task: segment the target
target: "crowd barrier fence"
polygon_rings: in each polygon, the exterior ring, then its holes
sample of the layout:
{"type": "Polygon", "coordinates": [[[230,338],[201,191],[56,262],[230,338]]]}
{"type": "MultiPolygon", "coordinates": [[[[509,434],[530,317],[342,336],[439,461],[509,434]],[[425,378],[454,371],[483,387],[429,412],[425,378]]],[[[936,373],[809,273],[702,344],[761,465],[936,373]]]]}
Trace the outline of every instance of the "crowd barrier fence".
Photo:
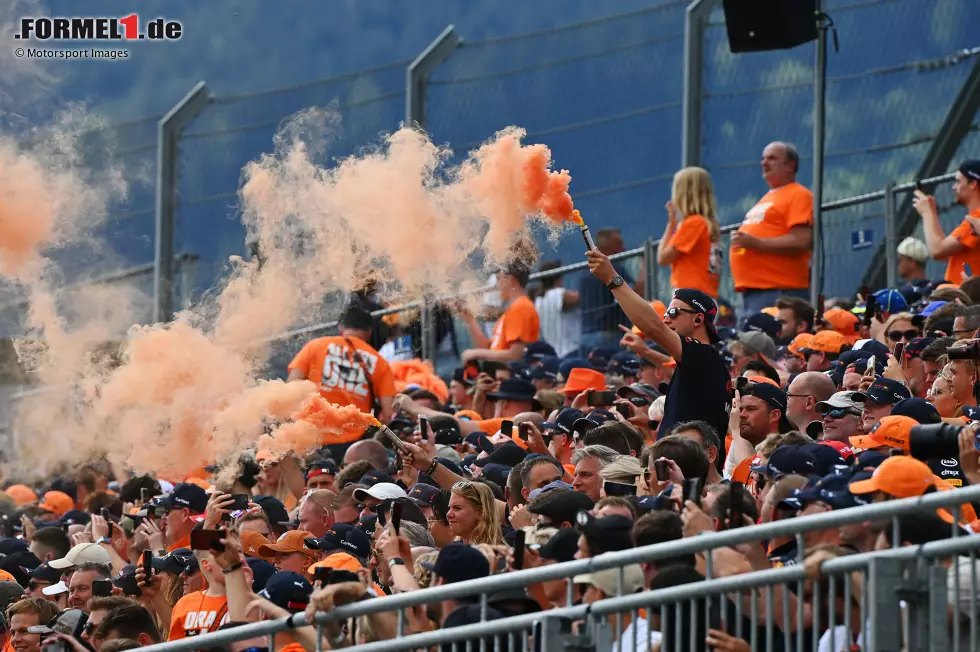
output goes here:
{"type": "MultiPolygon", "coordinates": [[[[839,636],[831,650],[848,649],[855,637],[862,651],[977,650],[977,557],[980,552],[980,537],[951,526],[949,536],[906,547],[899,521],[904,517],[944,509],[959,520],[960,505],[980,499],[980,486],[787,519],[521,571],[359,602],[314,616],[320,632],[325,624],[384,612],[397,614],[397,638],[354,646],[360,652],[396,652],[443,646],[456,652],[493,649],[498,651],[623,650],[612,642],[647,650],[630,637],[646,623],[646,630],[667,636],[668,650],[698,649],[708,627],[725,630],[748,641],[752,650],[816,650],[822,635],[839,636]],[[792,536],[802,552],[806,534],[847,525],[875,527],[890,540],[890,549],[840,556],[821,563],[817,574],[800,563],[722,577],[713,573],[713,551],[792,536]],[[589,604],[573,604],[573,582],[566,583],[566,607],[487,621],[488,605],[496,594],[545,582],[559,581],[617,568],[617,592],[589,604]],[[625,568],[693,554],[705,554],[706,580],[624,595],[625,568]],[[405,636],[405,609],[461,599],[480,605],[480,623],[405,636]],[[851,608],[838,610],[838,597],[851,608]]],[[[304,614],[292,618],[259,622],[219,632],[147,647],[147,652],[188,652],[266,636],[272,651],[276,636],[308,623],[304,614]]]]}

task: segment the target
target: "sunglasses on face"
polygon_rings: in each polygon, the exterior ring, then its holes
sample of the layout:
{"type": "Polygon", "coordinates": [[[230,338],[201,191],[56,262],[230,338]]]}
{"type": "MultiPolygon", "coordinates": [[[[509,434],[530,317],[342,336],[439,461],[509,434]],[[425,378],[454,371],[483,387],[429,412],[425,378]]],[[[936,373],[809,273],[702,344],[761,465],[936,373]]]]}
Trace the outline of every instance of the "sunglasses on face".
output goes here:
{"type": "Polygon", "coordinates": [[[649,399],[642,397],[632,397],[628,399],[631,404],[638,407],[643,407],[648,406],[652,403],[649,399]]]}
{"type": "Polygon", "coordinates": [[[854,411],[849,409],[842,408],[838,409],[834,409],[821,413],[824,418],[828,417],[832,419],[842,419],[845,415],[860,416],[860,413],[854,411]]]}
{"type": "Polygon", "coordinates": [[[681,313],[692,314],[699,314],[698,311],[676,307],[671,307],[665,311],[665,315],[673,320],[679,317],[681,313]]]}
{"type": "Polygon", "coordinates": [[[918,332],[914,329],[910,330],[902,331],[889,331],[887,334],[888,339],[894,341],[898,341],[902,339],[912,339],[917,337],[918,332]]]}

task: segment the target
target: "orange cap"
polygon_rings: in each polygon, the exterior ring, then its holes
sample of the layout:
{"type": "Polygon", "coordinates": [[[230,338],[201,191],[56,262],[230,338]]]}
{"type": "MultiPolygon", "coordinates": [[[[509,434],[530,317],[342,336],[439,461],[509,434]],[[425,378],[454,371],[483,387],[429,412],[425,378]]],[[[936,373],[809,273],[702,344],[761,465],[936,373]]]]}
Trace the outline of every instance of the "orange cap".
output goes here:
{"type": "Polygon", "coordinates": [[[75,509],[75,502],[71,497],[64,493],[59,491],[50,491],[45,493],[39,507],[60,517],[69,511],[75,509]]]}
{"type": "MultiPolygon", "coordinates": [[[[663,321],[667,307],[662,301],[658,300],[655,300],[648,303],[654,310],[660,319],[663,321]]],[[[643,335],[643,333],[637,326],[633,326],[632,332],[639,335],[643,335]]]]}
{"type": "Polygon", "coordinates": [[[777,388],[781,389],[780,385],[771,379],[765,376],[757,375],[749,376],[748,375],[747,379],[753,382],[761,383],[765,383],[777,388]]]}
{"type": "Polygon", "coordinates": [[[770,316],[778,320],[778,313],[779,309],[774,306],[762,308],[761,312],[770,316]]]}
{"type": "Polygon", "coordinates": [[[38,498],[36,493],[26,485],[20,484],[14,484],[7,488],[4,492],[13,499],[18,506],[32,503],[37,501],[38,498]]]}
{"type": "Polygon", "coordinates": [[[479,421],[483,420],[483,416],[479,413],[473,410],[460,410],[454,414],[454,417],[458,419],[470,420],[475,421],[479,421]]]}
{"type": "Polygon", "coordinates": [[[16,578],[9,572],[4,570],[0,570],[0,581],[17,582],[16,578]]]}
{"type": "Polygon", "coordinates": [[[576,368],[571,371],[564,387],[560,391],[565,394],[578,394],[587,390],[596,390],[601,391],[605,389],[606,385],[605,375],[601,372],[596,370],[583,368],[576,368]]]}
{"type": "Polygon", "coordinates": [[[936,480],[930,468],[924,463],[914,458],[907,456],[890,457],[880,464],[869,479],[851,483],[848,490],[853,494],[867,494],[877,491],[881,491],[896,498],[907,498],[921,496],[931,487],[936,487],[936,480]]]}
{"type": "Polygon", "coordinates": [[[881,447],[889,447],[898,448],[906,452],[910,452],[910,440],[912,428],[920,424],[913,419],[905,416],[885,416],[874,426],[869,434],[860,436],[854,436],[849,438],[852,447],[864,450],[870,450],[881,447]]]}
{"type": "Polygon", "coordinates": [[[732,475],[732,482],[736,482],[742,484],[748,483],[751,475],[751,466],[762,464],[762,456],[756,456],[743,459],[733,470],[732,475]]]}
{"type": "Polygon", "coordinates": [[[848,345],[846,338],[841,334],[832,330],[824,330],[816,332],[805,350],[835,354],[839,354],[844,346],[848,345]]]}
{"type": "Polygon", "coordinates": [[[271,541],[260,533],[252,530],[248,530],[240,533],[241,548],[244,554],[249,557],[266,558],[259,553],[259,549],[264,546],[272,545],[271,541]]]}
{"type": "Polygon", "coordinates": [[[346,553],[334,553],[309,567],[307,572],[311,575],[315,574],[316,569],[321,568],[328,568],[336,570],[345,570],[353,572],[358,572],[364,568],[356,558],[346,553]]]}
{"type": "Polygon", "coordinates": [[[802,350],[808,348],[813,339],[814,335],[810,333],[799,333],[787,347],[790,353],[797,357],[804,357],[802,350]]]}
{"type": "Polygon", "coordinates": [[[311,557],[316,557],[318,553],[310,548],[306,547],[305,541],[309,538],[314,538],[311,532],[299,530],[295,530],[287,532],[280,537],[275,544],[266,544],[259,546],[257,551],[261,557],[274,557],[278,554],[302,553],[311,557]]]}
{"type": "Polygon", "coordinates": [[[824,313],[823,318],[830,326],[832,330],[843,335],[849,344],[853,344],[860,338],[859,329],[860,320],[854,313],[838,308],[832,308],[824,313]]]}

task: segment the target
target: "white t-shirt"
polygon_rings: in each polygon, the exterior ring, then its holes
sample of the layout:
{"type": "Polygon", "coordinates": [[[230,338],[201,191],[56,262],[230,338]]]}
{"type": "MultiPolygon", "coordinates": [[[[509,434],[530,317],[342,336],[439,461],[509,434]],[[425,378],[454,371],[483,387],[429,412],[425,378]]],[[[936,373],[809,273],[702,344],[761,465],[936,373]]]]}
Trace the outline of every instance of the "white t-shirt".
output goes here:
{"type": "Polygon", "coordinates": [[[613,643],[611,647],[611,652],[650,652],[653,646],[659,644],[663,638],[660,632],[649,630],[646,618],[641,618],[633,621],[623,631],[619,641],[613,643]],[[622,649],[620,649],[620,640],[622,643],[622,649]]]}
{"type": "Polygon", "coordinates": [[[566,312],[562,310],[565,288],[558,287],[547,291],[544,295],[535,299],[535,305],[540,321],[540,339],[552,345],[560,358],[579,350],[581,338],[581,312],[577,309],[566,312]]]}

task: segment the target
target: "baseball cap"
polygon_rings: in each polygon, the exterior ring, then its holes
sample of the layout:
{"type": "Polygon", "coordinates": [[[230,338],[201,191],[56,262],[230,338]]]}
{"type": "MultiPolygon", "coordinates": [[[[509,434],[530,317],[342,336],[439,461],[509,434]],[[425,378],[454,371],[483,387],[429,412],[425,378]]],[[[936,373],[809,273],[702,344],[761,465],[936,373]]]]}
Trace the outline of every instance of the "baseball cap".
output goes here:
{"type": "Polygon", "coordinates": [[[715,301],[707,294],[699,290],[688,288],[682,288],[676,290],[674,294],[674,298],[687,304],[696,311],[704,315],[704,323],[709,336],[710,343],[721,341],[714,323],[718,310],[715,301]]]}
{"type": "Polygon", "coordinates": [[[53,560],[47,563],[53,568],[61,570],[69,569],[82,564],[91,562],[103,564],[111,564],[111,560],[109,555],[99,544],[93,543],[82,543],[73,547],[64,558],[53,560]]]}
{"type": "Polygon", "coordinates": [[[281,525],[289,523],[289,515],[283,503],[275,497],[270,495],[258,495],[251,498],[252,502],[260,506],[271,524],[281,525]]]}
{"type": "Polygon", "coordinates": [[[884,313],[891,314],[902,312],[907,310],[909,306],[903,295],[897,289],[887,288],[878,291],[874,293],[875,303],[879,311],[884,313]]]}
{"type": "Polygon", "coordinates": [[[593,368],[585,358],[577,357],[570,357],[564,359],[561,363],[559,369],[559,375],[562,379],[569,380],[572,371],[579,368],[589,370],[593,368]]]}
{"type": "Polygon", "coordinates": [[[821,330],[814,334],[807,346],[801,349],[802,353],[807,354],[816,352],[820,352],[832,354],[839,354],[848,344],[847,340],[842,334],[832,330],[821,330]]]}
{"type": "Polygon", "coordinates": [[[824,313],[823,318],[832,330],[843,335],[849,344],[855,343],[860,337],[859,328],[860,320],[854,313],[838,308],[832,308],[824,313]]]}
{"type": "Polygon", "coordinates": [[[639,371],[640,364],[638,359],[631,351],[620,351],[611,357],[606,368],[606,373],[618,374],[625,376],[635,376],[639,371]]]}
{"type": "Polygon", "coordinates": [[[43,563],[35,568],[29,573],[29,577],[54,584],[60,581],[64,571],[52,568],[48,563],[43,563]]]}
{"type": "Polygon", "coordinates": [[[160,504],[168,510],[189,509],[192,513],[199,514],[203,514],[206,510],[208,502],[208,495],[206,491],[198,485],[190,483],[178,483],[168,496],[161,500],[160,504]]]}
{"type": "MultiPolygon", "coordinates": [[[[164,557],[152,557],[152,568],[162,572],[168,572],[175,575],[196,571],[198,568],[198,562],[192,551],[186,548],[179,548],[170,552],[164,557]]],[[[242,539],[244,543],[245,533],[242,533],[242,539]]]]}
{"type": "Polygon", "coordinates": [[[785,416],[787,405],[787,400],[785,392],[779,388],[767,382],[760,382],[752,381],[744,386],[743,395],[756,397],[764,401],[773,407],[780,410],[785,416]]]}
{"type": "Polygon", "coordinates": [[[542,340],[527,344],[524,351],[524,361],[529,364],[536,361],[539,361],[545,358],[555,358],[557,354],[553,346],[542,340]]]}
{"type": "Polygon", "coordinates": [[[972,181],[980,182],[980,160],[974,160],[966,160],[959,166],[958,171],[966,177],[967,177],[972,181]]]}
{"type": "Polygon", "coordinates": [[[364,568],[360,561],[352,555],[341,552],[337,552],[329,555],[322,560],[314,564],[308,568],[308,573],[313,576],[318,568],[327,568],[335,570],[344,570],[356,573],[364,568]]]}
{"type": "Polygon", "coordinates": [[[633,520],[620,514],[615,514],[597,518],[588,518],[585,524],[577,523],[580,533],[584,535],[589,543],[592,550],[595,554],[629,549],[633,547],[632,534],[633,520]]]}
{"type": "Polygon", "coordinates": [[[929,337],[917,337],[910,340],[904,347],[904,355],[908,358],[919,359],[925,348],[935,341],[935,338],[929,337]]]}
{"type": "Polygon", "coordinates": [[[787,347],[788,352],[797,357],[804,357],[803,350],[807,348],[815,335],[808,333],[801,333],[796,335],[787,347]]]}
{"type": "Polygon", "coordinates": [[[81,510],[72,509],[65,513],[55,522],[57,525],[62,527],[68,525],[87,525],[91,520],[91,515],[88,513],[81,510]]]}
{"type": "Polygon", "coordinates": [[[264,589],[269,579],[277,572],[274,566],[266,560],[254,557],[247,557],[245,561],[251,570],[253,578],[252,585],[252,591],[257,593],[264,589]]]}
{"type": "Polygon", "coordinates": [[[530,370],[530,380],[548,380],[556,382],[558,377],[560,366],[560,359],[556,357],[546,357],[541,359],[535,367],[530,370]]]}
{"type": "Polygon", "coordinates": [[[572,435],[574,423],[583,416],[583,412],[575,408],[566,407],[561,410],[556,417],[554,422],[546,422],[542,424],[542,430],[550,429],[559,431],[567,435],[572,435]]]}
{"type": "Polygon", "coordinates": [[[911,394],[907,386],[899,381],[879,376],[875,380],[865,392],[855,392],[853,398],[857,400],[879,404],[896,404],[905,399],[911,398],[911,394]]]}
{"type": "Polygon", "coordinates": [[[912,428],[919,425],[917,421],[907,416],[901,416],[889,415],[881,419],[871,430],[867,435],[849,437],[852,447],[864,450],[869,450],[884,447],[898,448],[906,452],[910,451],[910,440],[912,428]]]}
{"type": "Polygon", "coordinates": [[[847,464],[853,461],[855,457],[855,453],[848,443],[831,440],[825,440],[817,442],[820,445],[829,447],[833,449],[844,459],[847,464]]]}
{"type": "Polygon", "coordinates": [[[930,256],[927,246],[923,241],[913,237],[907,237],[898,245],[897,250],[898,254],[922,263],[926,262],[930,256]]]}
{"type": "Polygon", "coordinates": [[[310,462],[306,469],[305,476],[307,480],[317,476],[326,475],[334,476],[338,474],[340,470],[336,462],[331,459],[324,459],[310,462]]]}
{"type": "Polygon", "coordinates": [[[563,562],[572,561],[578,549],[578,542],[580,534],[575,528],[560,528],[546,543],[542,544],[539,550],[540,558],[554,561],[559,563],[563,562]]]}
{"type": "Polygon", "coordinates": [[[483,466],[482,477],[496,483],[498,486],[505,487],[512,468],[501,464],[490,463],[483,466]]]}
{"type": "Polygon", "coordinates": [[[359,478],[355,484],[371,487],[381,483],[395,484],[394,478],[386,471],[378,470],[372,470],[367,472],[359,478]]]}
{"type": "Polygon", "coordinates": [[[588,361],[593,368],[604,372],[609,363],[612,358],[620,349],[612,347],[598,347],[591,350],[588,355],[588,361]]]}
{"type": "Polygon", "coordinates": [[[869,479],[850,482],[849,491],[853,494],[858,495],[881,491],[896,498],[909,498],[923,495],[929,488],[936,486],[935,477],[929,467],[925,463],[908,456],[894,456],[886,459],[877,467],[869,479]]]}
{"type": "Polygon", "coordinates": [[[305,545],[312,549],[324,552],[331,551],[343,551],[359,559],[365,559],[370,556],[372,548],[370,539],[367,534],[358,528],[348,524],[336,523],[319,539],[313,538],[311,534],[306,533],[305,545]]]}
{"type": "Polygon", "coordinates": [[[637,382],[629,385],[624,385],[616,390],[617,396],[621,398],[632,398],[636,397],[648,399],[652,402],[661,396],[657,388],[650,384],[637,382]]]}
{"type": "Polygon", "coordinates": [[[14,484],[4,490],[5,494],[12,498],[17,506],[21,506],[33,503],[37,501],[38,497],[34,490],[23,484],[14,484]]]}
{"type": "Polygon", "coordinates": [[[622,569],[622,595],[632,594],[643,588],[644,578],[642,569],[639,564],[628,564],[621,569],[613,568],[575,576],[572,581],[576,584],[589,584],[599,590],[607,596],[614,596],[618,595],[620,573],[622,569]]]}
{"type": "Polygon", "coordinates": [[[852,409],[861,412],[864,406],[863,401],[855,398],[854,395],[859,393],[854,391],[844,391],[834,393],[828,400],[815,403],[815,408],[819,413],[827,412],[833,409],[852,409]]]}
{"type": "Polygon", "coordinates": [[[477,466],[482,467],[492,463],[506,466],[513,467],[525,459],[526,453],[521,447],[512,441],[505,441],[505,442],[495,445],[494,450],[489,456],[477,459],[474,463],[477,466]]]}
{"type": "Polygon", "coordinates": [[[258,550],[259,556],[269,558],[274,557],[279,554],[301,553],[312,557],[316,556],[315,550],[306,547],[305,542],[308,538],[313,538],[312,533],[300,530],[292,530],[281,535],[275,544],[268,544],[260,546],[258,550]]]}
{"type": "Polygon", "coordinates": [[[848,488],[851,480],[851,475],[828,474],[823,477],[814,479],[803,488],[795,490],[789,498],[780,501],[778,507],[799,510],[814,502],[824,502],[833,509],[844,509],[860,505],[848,488]]]}
{"type": "Polygon", "coordinates": [[[61,612],[56,615],[54,619],[45,625],[32,626],[27,628],[27,633],[47,635],[48,634],[63,634],[80,640],[83,629],[88,618],[85,612],[79,609],[70,609],[61,612]]]}
{"type": "Polygon", "coordinates": [[[487,558],[476,549],[461,543],[451,543],[443,548],[438,555],[433,572],[447,584],[482,578],[490,575],[490,567],[487,558]]]}
{"type": "Polygon", "coordinates": [[[845,466],[847,463],[843,457],[835,448],[818,443],[810,443],[798,447],[802,450],[812,455],[816,461],[816,474],[820,476],[826,476],[831,474],[836,466],[845,466]]]}
{"type": "Polygon", "coordinates": [[[761,331],[738,332],[736,340],[744,347],[749,354],[758,354],[769,360],[773,360],[776,356],[776,347],[772,337],[761,331]]]}
{"type": "Polygon", "coordinates": [[[595,369],[591,367],[585,368],[580,367],[572,369],[567,377],[565,385],[559,390],[564,394],[579,394],[587,390],[594,390],[601,391],[605,389],[606,385],[606,380],[603,372],[595,369]]]}
{"type": "Polygon", "coordinates": [[[366,498],[370,497],[379,500],[383,500],[391,498],[400,498],[408,496],[403,488],[396,484],[388,482],[380,482],[370,487],[366,488],[359,487],[353,491],[353,496],[354,500],[362,502],[366,498]]]}
{"type": "Polygon", "coordinates": [[[42,593],[47,596],[53,596],[69,593],[69,588],[63,579],[54,584],[42,588],[42,593]]]}
{"type": "Polygon", "coordinates": [[[774,339],[780,335],[782,326],[776,318],[769,314],[761,312],[749,316],[744,321],[742,328],[742,332],[760,331],[774,339]]]}
{"type": "Polygon", "coordinates": [[[241,532],[240,536],[242,551],[248,557],[254,557],[261,558],[266,557],[258,551],[261,547],[273,544],[267,537],[258,532],[249,530],[250,531],[241,532]]]}
{"type": "Polygon", "coordinates": [[[519,377],[514,377],[501,381],[499,388],[496,392],[487,394],[487,399],[492,401],[499,400],[508,400],[532,402],[536,389],[530,380],[519,377]]]}
{"type": "Polygon", "coordinates": [[[419,483],[412,486],[407,493],[409,497],[417,504],[424,507],[431,507],[440,493],[440,489],[432,485],[419,483]]]}
{"type": "Polygon", "coordinates": [[[539,496],[527,505],[528,512],[543,516],[555,525],[559,526],[563,523],[575,524],[575,518],[579,511],[588,511],[594,508],[594,502],[584,493],[573,491],[551,491],[539,496]]]}
{"type": "Polygon", "coordinates": [[[805,476],[811,476],[817,473],[817,461],[813,455],[797,446],[785,445],[775,449],[765,465],[752,466],[751,471],[761,473],[775,477],[793,474],[805,476]]]}
{"type": "Polygon", "coordinates": [[[71,497],[64,493],[59,491],[47,491],[38,506],[44,510],[55,514],[60,517],[75,507],[75,502],[71,497]]]}
{"type": "Polygon", "coordinates": [[[564,491],[572,491],[574,487],[570,484],[560,480],[556,480],[540,488],[533,490],[529,493],[528,500],[533,500],[545,493],[555,490],[564,491]]]}
{"type": "Polygon", "coordinates": [[[573,425],[573,431],[578,433],[583,434],[607,422],[616,420],[614,415],[609,411],[602,409],[596,409],[587,415],[576,420],[573,425]]]}
{"type": "Polygon", "coordinates": [[[911,418],[920,424],[932,424],[941,422],[941,418],[937,410],[933,404],[921,398],[914,397],[900,401],[893,406],[891,413],[892,416],[903,416],[911,418]]]}
{"type": "Polygon", "coordinates": [[[309,598],[313,590],[312,585],[299,573],[288,571],[279,571],[268,579],[264,589],[257,594],[267,599],[281,608],[293,613],[297,613],[305,610],[309,603],[309,598]]]}

